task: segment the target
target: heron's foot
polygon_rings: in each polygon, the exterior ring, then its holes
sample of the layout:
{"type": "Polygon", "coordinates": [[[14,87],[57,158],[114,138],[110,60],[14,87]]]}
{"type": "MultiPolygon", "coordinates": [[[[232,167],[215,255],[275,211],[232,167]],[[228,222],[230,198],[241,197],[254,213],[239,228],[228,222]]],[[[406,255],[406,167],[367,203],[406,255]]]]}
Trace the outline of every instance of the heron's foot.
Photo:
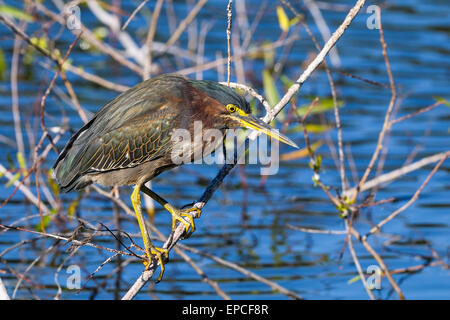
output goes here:
{"type": "Polygon", "coordinates": [[[144,263],[146,271],[151,266],[153,258],[156,258],[159,263],[160,267],[160,274],[157,279],[156,281],[159,282],[161,281],[165,269],[164,264],[164,260],[167,260],[169,256],[168,254],[168,250],[167,249],[151,246],[148,251],[147,249],[146,251],[147,259],[144,259],[143,263],[144,263]]]}
{"type": "Polygon", "coordinates": [[[193,211],[197,213],[197,217],[200,217],[201,213],[201,209],[194,207],[192,208],[184,209],[180,209],[182,210],[170,208],[172,209],[168,211],[172,214],[172,231],[176,230],[176,225],[177,221],[178,221],[184,224],[185,228],[185,233],[186,233],[184,237],[186,239],[190,237],[191,235],[195,230],[195,226],[194,219],[192,215],[193,211]],[[185,219],[186,218],[190,221],[186,221],[185,219]]]}

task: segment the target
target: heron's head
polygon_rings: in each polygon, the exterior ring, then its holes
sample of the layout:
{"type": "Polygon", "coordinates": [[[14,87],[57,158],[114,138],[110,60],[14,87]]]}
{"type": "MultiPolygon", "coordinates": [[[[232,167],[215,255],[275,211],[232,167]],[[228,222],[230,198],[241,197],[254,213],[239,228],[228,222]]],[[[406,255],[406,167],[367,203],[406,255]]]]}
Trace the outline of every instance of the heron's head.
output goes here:
{"type": "Polygon", "coordinates": [[[248,128],[265,134],[291,146],[298,148],[296,144],[286,136],[282,134],[277,130],[273,128],[268,124],[251,114],[250,106],[243,96],[239,95],[234,89],[216,82],[210,81],[199,81],[198,83],[203,91],[221,103],[220,118],[223,123],[223,127],[228,129],[241,127],[244,128],[248,128]]]}

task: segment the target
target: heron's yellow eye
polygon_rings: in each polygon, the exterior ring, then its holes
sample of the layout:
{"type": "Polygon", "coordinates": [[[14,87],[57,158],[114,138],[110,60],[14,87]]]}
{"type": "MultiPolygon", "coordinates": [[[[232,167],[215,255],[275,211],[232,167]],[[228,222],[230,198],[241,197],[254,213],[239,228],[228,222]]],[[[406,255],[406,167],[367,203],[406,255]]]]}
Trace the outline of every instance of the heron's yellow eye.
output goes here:
{"type": "Polygon", "coordinates": [[[231,104],[227,104],[226,107],[228,112],[230,113],[234,113],[237,109],[237,107],[235,105],[231,104]]]}

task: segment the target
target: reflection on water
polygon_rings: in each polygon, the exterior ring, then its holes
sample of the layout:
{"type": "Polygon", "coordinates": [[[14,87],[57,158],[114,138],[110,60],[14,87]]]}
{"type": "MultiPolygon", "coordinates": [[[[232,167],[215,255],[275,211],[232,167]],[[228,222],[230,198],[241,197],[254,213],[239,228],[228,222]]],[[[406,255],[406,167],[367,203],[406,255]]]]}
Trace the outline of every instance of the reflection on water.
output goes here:
{"type": "MultiPolygon", "coordinates": [[[[261,179],[259,166],[250,165],[236,169],[206,207],[193,236],[181,243],[240,265],[308,299],[366,299],[367,295],[359,281],[349,283],[357,274],[348,249],[343,252],[345,235],[310,234],[291,229],[287,225],[343,231],[344,224],[324,193],[313,185],[307,159],[281,162],[278,174],[267,178],[265,190],[258,187],[261,179]]],[[[0,274],[11,294],[18,280],[11,270],[22,273],[32,264],[16,294],[17,298],[53,298],[58,289],[54,274],[62,263],[58,276],[62,299],[108,299],[121,297],[144,268],[137,259],[123,256],[104,266],[79,294],[66,288],[67,266],[75,264],[81,267],[82,283],[113,253],[85,245],[71,256],[66,242],[12,230],[0,235],[0,252],[21,241],[30,242],[2,256],[0,274]],[[115,269],[119,263],[126,263],[120,273],[115,269]]],[[[383,11],[382,17],[392,70],[399,89],[400,108],[396,116],[408,114],[435,102],[433,96],[448,97],[449,61],[448,7],[444,1],[395,1],[383,11]]],[[[384,227],[382,236],[370,238],[370,242],[391,270],[420,265],[433,255],[431,248],[447,263],[449,236],[448,163],[444,163],[420,196],[420,200],[384,227]]],[[[354,175],[361,177],[372,154],[390,97],[390,91],[334,72],[339,98],[344,104],[341,110],[345,147],[355,161],[345,164],[358,170],[354,175]]],[[[448,149],[449,107],[440,106],[432,111],[395,125],[390,138],[384,173],[410,162],[448,149]]],[[[342,70],[381,83],[388,83],[377,30],[366,29],[367,14],[361,12],[337,46],[342,70]]],[[[139,299],[221,299],[180,256],[173,252],[162,282],[138,294],[139,299]]],[[[154,189],[175,205],[182,206],[198,198],[217,171],[218,166],[188,165],[165,173],[153,181],[154,189]]],[[[284,295],[257,281],[207,258],[186,251],[196,264],[233,299],[286,299],[284,295]]],[[[366,232],[376,223],[408,201],[433,167],[429,166],[411,173],[378,191],[377,200],[395,197],[395,201],[367,209],[356,223],[361,232],[366,232]]],[[[448,271],[439,266],[429,266],[416,273],[394,275],[407,298],[449,298],[448,290],[450,283],[448,271]]],[[[28,122],[31,128],[39,128],[36,93],[45,89],[54,73],[42,73],[42,66],[35,66],[19,81],[20,103],[23,123],[28,122]]],[[[88,54],[76,47],[70,58],[91,72],[117,83],[132,85],[140,81],[138,77],[94,52],[88,54]]],[[[210,1],[200,13],[196,27],[200,28],[206,20],[214,25],[207,34],[204,51],[207,59],[214,60],[218,51],[225,55],[224,7],[220,1],[210,1]]],[[[84,194],[76,213],[94,225],[101,221],[111,229],[117,227],[117,208],[100,195],[84,194]]],[[[14,157],[15,149],[6,142],[14,139],[9,78],[0,82],[0,135],[7,138],[1,141],[0,163],[6,166],[9,157],[14,157]]],[[[69,75],[82,106],[92,113],[117,93],[93,85],[73,75],[69,75]]],[[[293,80],[299,74],[303,62],[314,49],[303,30],[300,39],[294,42],[284,74],[293,80]]],[[[27,215],[35,215],[39,212],[18,192],[1,211],[0,222],[7,225],[27,215]]],[[[276,13],[271,3],[253,36],[253,42],[276,41],[280,35],[276,13]]],[[[304,85],[298,104],[310,103],[310,96],[330,96],[326,74],[320,70],[304,85]]],[[[81,122],[76,111],[50,97],[46,106],[49,127],[58,123],[63,106],[73,128],[80,128],[81,122]]],[[[325,145],[318,150],[323,157],[323,178],[325,184],[340,187],[340,180],[329,148],[325,145]]],[[[244,61],[248,80],[260,92],[264,92],[261,82],[264,59],[244,61]]],[[[138,245],[140,241],[136,219],[123,215],[120,220],[120,228],[133,236],[138,245]]],[[[0,26],[1,48],[10,65],[13,40],[7,28],[0,26]]],[[[167,235],[170,229],[170,216],[157,205],[155,225],[167,235]]],[[[345,12],[323,10],[324,17],[333,31],[345,17],[345,12]]],[[[166,16],[162,14],[156,34],[156,41],[165,41],[171,34],[166,16]]],[[[59,219],[52,224],[52,232],[73,232],[78,223],[59,219]]],[[[140,15],[126,28],[130,34],[146,34],[146,21],[140,15]]],[[[112,234],[105,232],[94,239],[96,245],[120,249],[112,234]]],[[[381,290],[373,291],[377,298],[397,298],[387,280],[383,278],[381,290]]],[[[364,269],[377,263],[359,244],[355,248],[364,269]]],[[[261,3],[253,0],[246,2],[250,21],[254,20],[261,3]]],[[[185,3],[176,1],[174,7],[179,20],[186,15],[185,3]]],[[[92,27],[98,26],[96,20],[83,10],[82,21],[92,27]]],[[[65,49],[74,37],[63,32],[59,46],[65,49]]],[[[32,230],[40,219],[32,218],[18,224],[32,230]]],[[[289,135],[298,145],[305,145],[301,131],[289,135]]],[[[0,190],[2,203],[13,189],[2,184],[0,190]]],[[[125,12],[132,12],[138,3],[128,2],[122,7],[125,12]]],[[[67,206],[77,198],[77,194],[62,195],[67,206]]],[[[130,188],[124,187],[119,190],[128,205],[130,188]]],[[[203,78],[217,79],[216,71],[205,71],[203,78]]],[[[52,151],[45,166],[49,168],[57,155],[52,151]]],[[[333,113],[326,113],[327,122],[334,123],[333,113]]],[[[67,133],[57,145],[62,147],[69,137],[67,133]]],[[[79,234],[79,241],[90,235],[92,231],[79,234]]],[[[291,151],[288,146],[281,145],[281,154],[291,151]]],[[[184,33],[180,41],[184,46],[188,38],[184,33]]],[[[157,61],[169,66],[165,56],[157,61]]],[[[311,134],[314,142],[324,136],[311,134]]],[[[331,130],[330,136],[334,141],[337,133],[331,130]]],[[[341,1],[351,6],[353,1],[341,1]]]]}

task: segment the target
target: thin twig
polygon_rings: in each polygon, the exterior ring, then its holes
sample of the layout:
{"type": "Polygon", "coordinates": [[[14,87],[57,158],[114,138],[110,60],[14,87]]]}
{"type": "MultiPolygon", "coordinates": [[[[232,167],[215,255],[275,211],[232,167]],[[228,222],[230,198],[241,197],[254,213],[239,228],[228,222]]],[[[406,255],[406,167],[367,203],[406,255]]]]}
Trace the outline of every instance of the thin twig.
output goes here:
{"type": "Polygon", "coordinates": [[[174,249],[175,253],[182,257],[197,273],[201,277],[203,281],[207,283],[215,290],[217,294],[225,300],[231,300],[231,299],[219,286],[217,282],[212,280],[207,277],[203,270],[199,268],[197,264],[182,250],[176,247],[174,249]]]}
{"type": "Polygon", "coordinates": [[[306,69],[300,76],[293,85],[291,85],[286,93],[282,98],[273,108],[271,113],[266,115],[264,119],[266,122],[270,122],[284,107],[290,100],[298,91],[304,83],[315,70],[324,60],[326,56],[343,34],[364,4],[366,0],[358,0],[352,9],[350,10],[342,23],[325,44],[320,52],[313,60],[306,69]]]}
{"type": "Polygon", "coordinates": [[[176,30],[172,34],[168,41],[165,44],[163,49],[161,50],[160,55],[164,55],[167,52],[168,48],[172,46],[179,38],[188,25],[192,22],[202,7],[206,4],[208,0],[199,0],[189,13],[187,17],[183,20],[181,21],[176,30]]]}
{"type": "MultiPolygon", "coordinates": [[[[250,49],[246,52],[242,52],[238,54],[236,53],[232,55],[231,60],[233,61],[236,59],[247,56],[263,52],[269,51],[276,48],[281,47],[294,41],[298,39],[298,36],[294,34],[288,38],[275,41],[269,44],[265,44],[259,47],[250,49]]],[[[202,65],[198,65],[179,70],[178,69],[177,73],[185,75],[191,74],[200,71],[198,70],[203,70],[203,71],[215,68],[219,67],[218,66],[227,64],[228,58],[215,59],[216,60],[205,63],[202,65]]]]}
{"type": "Polygon", "coordinates": [[[271,107],[270,106],[266,99],[254,89],[253,88],[243,84],[231,82],[227,84],[227,82],[219,82],[224,85],[228,85],[231,87],[231,88],[235,88],[246,91],[248,93],[252,96],[254,97],[263,105],[267,112],[270,111],[271,107]]]}
{"type": "MultiPolygon", "coordinates": [[[[81,21],[78,21],[83,31],[83,35],[82,39],[86,41],[122,65],[137,73],[138,75],[142,75],[143,72],[141,67],[129,60],[122,54],[117,50],[106,44],[102,41],[98,39],[96,35],[82,24],[81,21]]],[[[58,22],[59,24],[64,25],[66,24],[66,21],[62,14],[60,15],[48,9],[40,3],[35,1],[33,4],[38,10],[42,12],[47,16],[58,22]]],[[[78,34],[79,30],[73,29],[71,33],[78,34]]],[[[91,3],[93,1],[87,1],[88,5],[95,6],[95,4],[91,3]]]]}
{"type": "MultiPolygon", "coordinates": [[[[439,161],[444,158],[450,156],[450,150],[445,152],[440,153],[427,157],[405,166],[387,173],[379,176],[373,179],[368,181],[360,187],[360,192],[366,191],[371,189],[381,184],[384,184],[395,180],[404,175],[419,169],[429,164],[439,161]]],[[[356,188],[353,188],[346,191],[343,195],[350,198],[356,192],[356,188]]]]}
{"type": "Polygon", "coordinates": [[[107,251],[124,255],[133,256],[130,253],[105,247],[91,243],[82,241],[80,241],[73,239],[72,238],[54,234],[41,232],[20,227],[16,227],[9,225],[0,224],[0,228],[14,230],[21,231],[33,234],[42,235],[51,238],[59,240],[63,240],[67,242],[70,242],[75,245],[80,246],[88,246],[107,251]]]}
{"type": "Polygon", "coordinates": [[[356,192],[352,194],[351,202],[354,202],[362,186],[366,181],[374,165],[378,158],[380,152],[383,147],[383,141],[386,133],[391,126],[390,119],[393,109],[395,102],[397,96],[396,87],[390,65],[389,59],[387,55],[387,46],[384,38],[384,34],[381,21],[381,10],[376,10],[377,18],[379,26],[380,40],[382,47],[382,52],[385,62],[387,72],[389,80],[391,92],[391,97],[384,121],[383,126],[379,134],[376,148],[368,165],[356,189],[356,192]]]}
{"type": "Polygon", "coordinates": [[[431,179],[432,177],[447,158],[448,158],[449,154],[446,154],[446,155],[442,157],[440,161],[438,162],[430,173],[422,184],[416,191],[409,201],[399,208],[392,213],[380,222],[374,227],[370,230],[368,234],[364,236],[366,238],[370,235],[380,230],[382,226],[393,219],[399,214],[405,210],[417,200],[420,194],[431,179]]]}
{"type": "MultiPolygon", "coordinates": [[[[353,247],[352,238],[348,236],[348,247],[350,252],[356,268],[359,274],[361,281],[362,282],[365,289],[371,300],[375,300],[375,298],[369,287],[365,278],[364,273],[360,264],[356,253],[353,247]]],[[[352,227],[350,226],[349,228],[349,224],[348,219],[345,219],[346,233],[349,233],[348,229],[352,227]]]]}
{"type": "MultiPolygon", "coordinates": [[[[313,0],[303,0],[304,3],[308,9],[312,16],[324,41],[328,40],[331,34],[327,24],[323,16],[317,3],[313,0]]],[[[334,47],[330,52],[330,60],[333,67],[339,68],[341,65],[341,63],[337,49],[334,47]]]]}
{"type": "Polygon", "coordinates": [[[417,115],[428,111],[446,102],[447,101],[438,101],[433,104],[427,107],[419,109],[418,111],[411,113],[396,119],[391,120],[390,123],[391,126],[397,123],[413,117],[417,115]]]}
{"type": "Polygon", "coordinates": [[[230,86],[231,68],[231,38],[232,18],[232,0],[228,0],[227,11],[227,27],[226,31],[227,39],[227,58],[228,56],[227,65],[227,85],[230,86]]]}
{"type": "Polygon", "coordinates": [[[400,299],[403,300],[405,299],[404,295],[396,282],[392,277],[387,267],[382,259],[363,237],[361,237],[359,233],[351,226],[350,225],[349,229],[353,236],[361,242],[366,249],[375,259],[377,261],[383,272],[387,277],[393,288],[397,293],[400,299]]]}
{"type": "MultiPolygon", "coordinates": [[[[91,74],[81,69],[80,67],[74,66],[70,64],[65,64],[64,68],[76,74],[85,79],[93,82],[105,87],[106,88],[118,91],[126,91],[129,87],[122,85],[116,84],[112,82],[93,74],[91,74]]],[[[0,14],[0,20],[11,29],[14,33],[19,35],[23,39],[32,47],[43,55],[51,59],[60,68],[62,65],[59,59],[55,54],[44,49],[32,41],[31,38],[12,22],[7,19],[0,14]]],[[[89,29],[84,29],[83,35],[88,30],[89,29]]]]}
{"type": "Polygon", "coordinates": [[[22,41],[19,35],[16,35],[14,40],[13,49],[13,53],[11,63],[11,72],[10,76],[11,90],[11,100],[15,135],[17,148],[24,158],[26,159],[23,136],[21,126],[21,121],[19,105],[18,85],[17,81],[18,77],[19,63],[19,52],[22,41]]]}
{"type": "Polygon", "coordinates": [[[286,226],[291,229],[307,233],[317,234],[321,234],[340,235],[346,235],[348,231],[344,230],[324,230],[308,228],[295,226],[288,224],[286,226]]]}
{"type": "Polygon", "coordinates": [[[126,21],[123,26],[122,25],[121,31],[124,31],[127,27],[128,25],[131,21],[142,8],[149,0],[143,0],[140,5],[135,9],[126,21]]]}
{"type": "Polygon", "coordinates": [[[143,80],[146,80],[150,78],[151,73],[152,57],[151,53],[153,40],[156,32],[157,23],[159,18],[162,6],[164,0],[157,0],[157,2],[152,15],[150,25],[145,44],[145,55],[143,75],[143,80]]]}
{"type": "Polygon", "coordinates": [[[249,277],[267,285],[273,290],[285,295],[293,299],[298,300],[304,299],[296,293],[292,291],[287,289],[280,285],[268,279],[258,275],[234,263],[225,260],[218,257],[191,247],[188,247],[184,245],[180,245],[181,248],[194,253],[208,258],[222,265],[226,266],[243,274],[249,277]]]}
{"type": "MultiPolygon", "coordinates": [[[[329,83],[333,101],[333,107],[336,123],[338,142],[339,166],[339,170],[341,181],[341,186],[344,193],[347,188],[347,182],[345,172],[345,163],[343,147],[342,128],[338,106],[337,95],[334,83],[331,72],[328,66],[326,59],[324,59],[323,63],[327,76],[329,83]]],[[[282,0],[280,1],[292,11],[301,22],[315,46],[317,51],[320,52],[320,48],[319,43],[307,24],[303,21],[302,17],[293,7],[288,0],[282,0]]],[[[315,15],[319,15],[321,17],[320,11],[317,6],[313,1],[310,0],[304,3],[310,8],[311,13],[315,12],[315,15]]],[[[334,56],[338,58],[333,59],[335,64],[339,65],[340,61],[336,50],[334,56]]],[[[329,32],[325,35],[323,35],[325,40],[329,38],[329,32]]],[[[326,25],[325,26],[328,31],[328,29],[325,22],[321,22],[326,25]]],[[[329,54],[333,53],[332,49],[329,54]]]]}

